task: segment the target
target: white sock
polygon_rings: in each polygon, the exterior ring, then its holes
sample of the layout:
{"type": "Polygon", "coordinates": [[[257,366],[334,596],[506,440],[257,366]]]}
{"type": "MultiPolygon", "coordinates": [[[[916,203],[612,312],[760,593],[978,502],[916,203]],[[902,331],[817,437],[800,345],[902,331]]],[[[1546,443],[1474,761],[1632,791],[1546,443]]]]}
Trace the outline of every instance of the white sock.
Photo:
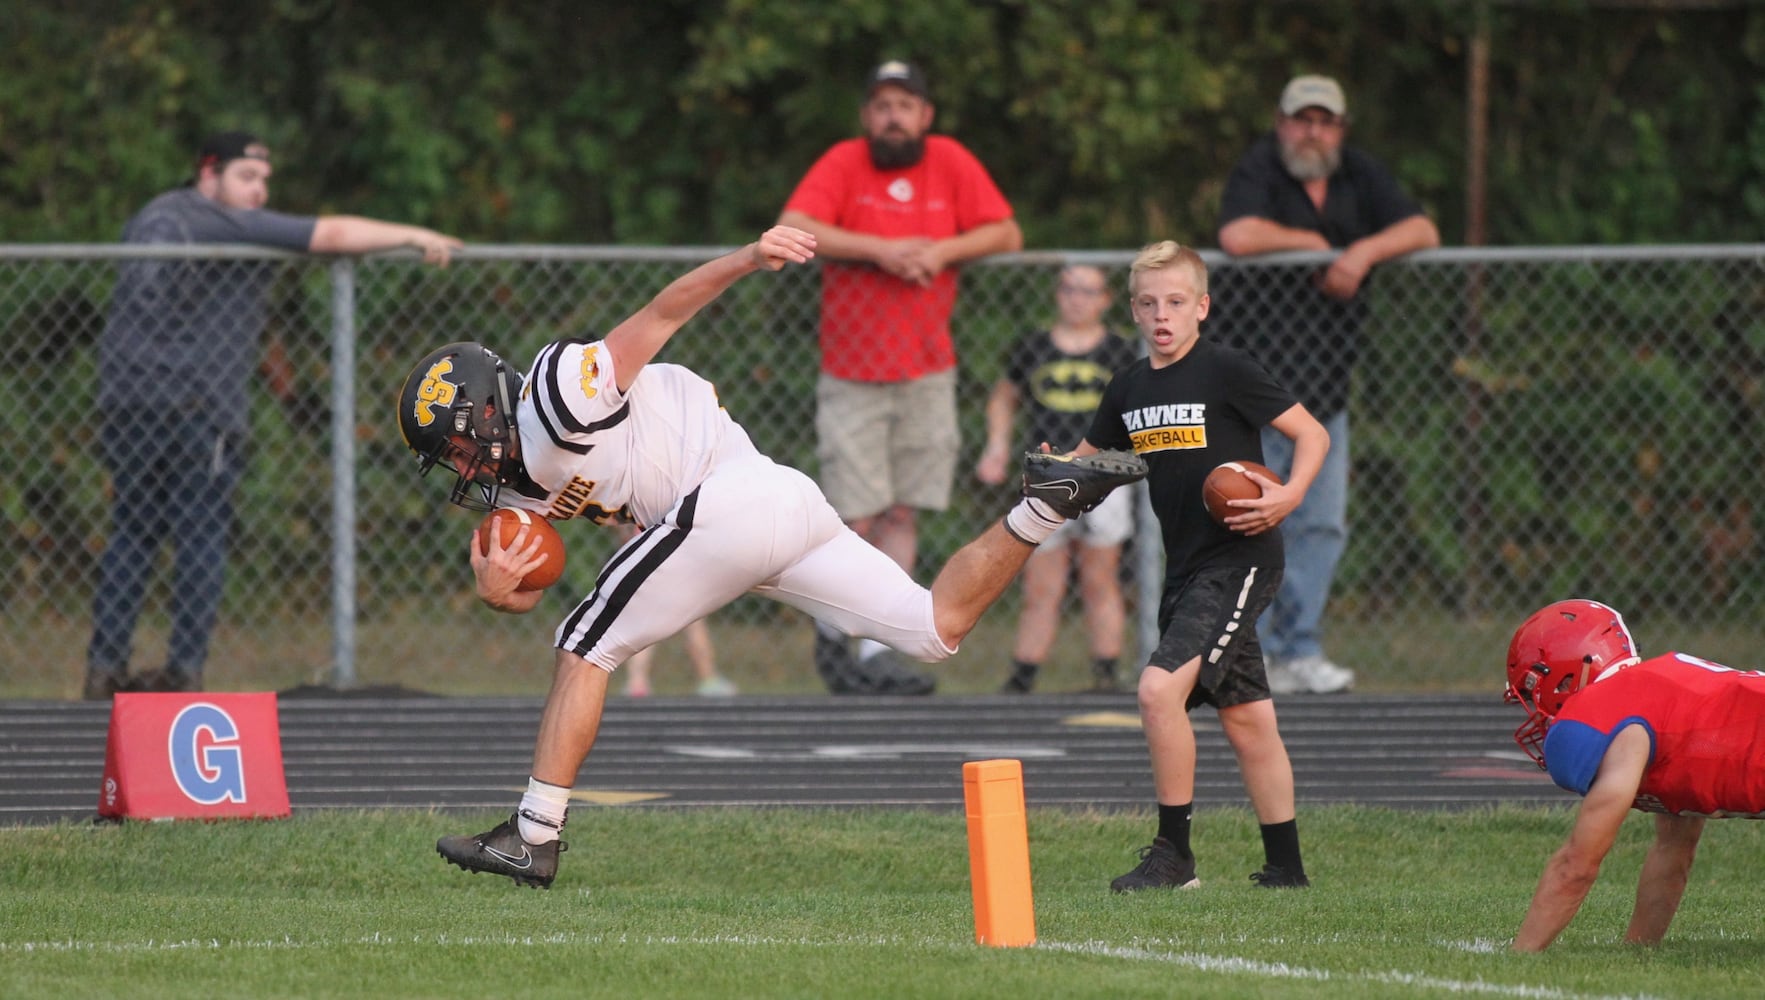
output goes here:
{"type": "Polygon", "coordinates": [[[521,837],[528,843],[536,846],[557,840],[566,818],[570,788],[546,783],[530,777],[529,786],[520,803],[518,824],[521,837]]]}
{"type": "Polygon", "coordinates": [[[890,650],[890,647],[874,639],[864,638],[859,641],[857,649],[857,657],[860,662],[869,660],[876,655],[890,650]]]}
{"type": "Polygon", "coordinates": [[[1065,518],[1051,509],[1044,501],[1034,497],[1025,497],[1008,512],[1004,520],[1006,530],[1019,540],[1031,545],[1038,545],[1049,537],[1065,522],[1065,518]]]}

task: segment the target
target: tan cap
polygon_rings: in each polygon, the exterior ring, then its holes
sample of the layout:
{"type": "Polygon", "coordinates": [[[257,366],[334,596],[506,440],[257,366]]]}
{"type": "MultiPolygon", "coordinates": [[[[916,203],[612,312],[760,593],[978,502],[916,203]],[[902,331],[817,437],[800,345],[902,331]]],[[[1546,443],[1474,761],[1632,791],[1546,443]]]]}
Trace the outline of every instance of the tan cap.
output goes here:
{"type": "Polygon", "coordinates": [[[1307,107],[1318,107],[1338,116],[1345,115],[1347,110],[1344,92],[1335,79],[1319,75],[1302,75],[1291,80],[1282,91],[1278,107],[1283,115],[1292,115],[1307,107]]]}

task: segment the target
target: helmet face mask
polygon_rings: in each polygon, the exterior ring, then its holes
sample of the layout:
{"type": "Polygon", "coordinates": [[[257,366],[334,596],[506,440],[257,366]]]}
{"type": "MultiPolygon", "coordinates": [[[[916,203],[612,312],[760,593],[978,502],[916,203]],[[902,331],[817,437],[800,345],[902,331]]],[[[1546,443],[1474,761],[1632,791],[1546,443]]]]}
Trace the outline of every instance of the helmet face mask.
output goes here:
{"type": "Polygon", "coordinates": [[[457,475],[448,500],[469,510],[494,510],[502,486],[514,481],[520,473],[513,403],[520,381],[494,353],[474,342],[459,342],[439,348],[420,361],[407,378],[399,396],[399,424],[406,443],[418,457],[419,474],[425,476],[436,467],[443,464],[457,475]]]}
{"type": "Polygon", "coordinates": [[[1605,605],[1589,600],[1564,600],[1547,606],[1529,616],[1514,633],[1508,652],[1505,701],[1523,706],[1529,718],[1515,732],[1516,743],[1542,768],[1545,764],[1541,748],[1549,726],[1571,696],[1610,669],[1627,666],[1640,660],[1636,645],[1619,612],[1605,605]]]}

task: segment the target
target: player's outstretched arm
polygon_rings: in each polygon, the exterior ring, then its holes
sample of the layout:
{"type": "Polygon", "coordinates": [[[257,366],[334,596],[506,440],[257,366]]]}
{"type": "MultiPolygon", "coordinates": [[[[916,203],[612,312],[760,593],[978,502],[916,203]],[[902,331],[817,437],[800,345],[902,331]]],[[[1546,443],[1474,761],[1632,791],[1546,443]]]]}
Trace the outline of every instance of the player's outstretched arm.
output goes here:
{"type": "Polygon", "coordinates": [[[1597,877],[1601,863],[1612,847],[1624,819],[1633,804],[1652,748],[1647,732],[1635,724],[1626,728],[1615,737],[1579,810],[1567,842],[1549,860],[1512,946],[1516,951],[1535,952],[1546,949],[1575,916],[1597,877]]]}
{"type": "Polygon", "coordinates": [[[1657,944],[1662,940],[1679,906],[1686,887],[1704,823],[1704,818],[1660,815],[1656,817],[1656,835],[1641,870],[1635,905],[1625,940],[1632,943],[1657,944]]]}
{"type": "Polygon", "coordinates": [[[787,226],[774,226],[753,243],[708,262],[674,280],[638,312],[615,327],[604,340],[612,355],[618,388],[626,391],[639,373],[681,326],[741,277],[756,270],[779,270],[791,263],[805,263],[815,256],[816,240],[813,234],[787,226]]]}

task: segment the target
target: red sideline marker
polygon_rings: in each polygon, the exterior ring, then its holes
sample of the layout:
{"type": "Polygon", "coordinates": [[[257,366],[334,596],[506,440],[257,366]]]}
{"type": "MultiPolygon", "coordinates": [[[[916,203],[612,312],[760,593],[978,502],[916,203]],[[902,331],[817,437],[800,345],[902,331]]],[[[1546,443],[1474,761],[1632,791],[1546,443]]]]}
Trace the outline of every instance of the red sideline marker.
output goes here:
{"type": "Polygon", "coordinates": [[[114,695],[98,812],[101,817],[124,819],[286,818],[291,814],[281,752],[276,694],[266,692],[219,694],[187,693],[125,693],[114,695]]]}

